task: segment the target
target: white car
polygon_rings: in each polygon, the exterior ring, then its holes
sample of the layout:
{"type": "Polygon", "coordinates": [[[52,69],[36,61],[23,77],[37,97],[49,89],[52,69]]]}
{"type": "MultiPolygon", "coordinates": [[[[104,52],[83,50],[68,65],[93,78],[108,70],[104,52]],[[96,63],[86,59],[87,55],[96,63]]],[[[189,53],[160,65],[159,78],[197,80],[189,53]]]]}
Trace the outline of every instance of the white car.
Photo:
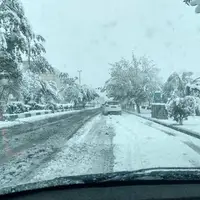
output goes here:
{"type": "Polygon", "coordinates": [[[103,106],[103,113],[104,115],[113,114],[117,114],[121,115],[122,113],[122,109],[120,103],[117,101],[107,101],[103,106]]]}

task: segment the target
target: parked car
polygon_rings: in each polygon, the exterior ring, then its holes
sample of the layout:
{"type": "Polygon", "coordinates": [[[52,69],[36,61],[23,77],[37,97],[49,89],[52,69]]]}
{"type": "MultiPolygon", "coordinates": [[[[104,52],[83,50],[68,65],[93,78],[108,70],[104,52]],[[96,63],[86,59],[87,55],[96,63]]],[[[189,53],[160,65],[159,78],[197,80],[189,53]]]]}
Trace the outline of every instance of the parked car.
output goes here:
{"type": "Polygon", "coordinates": [[[117,101],[107,101],[102,107],[102,112],[104,115],[113,114],[117,114],[121,115],[122,113],[122,109],[120,103],[117,101]]]}

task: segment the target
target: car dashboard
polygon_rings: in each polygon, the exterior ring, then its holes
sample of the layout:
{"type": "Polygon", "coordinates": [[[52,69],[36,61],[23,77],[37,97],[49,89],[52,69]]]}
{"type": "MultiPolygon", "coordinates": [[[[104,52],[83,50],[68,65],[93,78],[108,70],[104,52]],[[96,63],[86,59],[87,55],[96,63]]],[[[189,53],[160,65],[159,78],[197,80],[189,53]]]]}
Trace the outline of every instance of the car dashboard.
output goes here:
{"type": "Polygon", "coordinates": [[[178,199],[200,199],[200,184],[166,184],[162,185],[133,185],[106,187],[102,187],[68,188],[54,188],[41,190],[31,191],[24,192],[10,195],[2,196],[1,199],[5,199],[22,200],[67,200],[65,199],[74,200],[125,200],[123,199],[132,200],[149,200],[153,199],[156,200],[167,199],[171,200],[178,199]]]}
{"type": "Polygon", "coordinates": [[[164,172],[162,171],[158,172],[154,171],[146,175],[141,175],[141,173],[136,173],[132,174],[128,172],[93,176],[69,177],[56,179],[42,183],[29,184],[3,190],[0,191],[0,199],[2,200],[6,199],[19,200],[54,200],[52,199],[61,200],[125,200],[123,199],[132,200],[157,200],[194,199],[200,199],[200,171],[193,171],[192,173],[188,173],[188,171],[182,172],[164,172]]]}

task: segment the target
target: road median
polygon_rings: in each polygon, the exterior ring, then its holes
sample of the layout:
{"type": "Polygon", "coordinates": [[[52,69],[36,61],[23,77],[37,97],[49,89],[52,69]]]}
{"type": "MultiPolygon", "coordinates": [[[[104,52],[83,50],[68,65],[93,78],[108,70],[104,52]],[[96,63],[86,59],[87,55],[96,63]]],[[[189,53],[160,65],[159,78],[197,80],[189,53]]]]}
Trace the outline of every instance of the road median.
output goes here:
{"type": "Polygon", "coordinates": [[[161,120],[145,116],[142,115],[134,112],[132,111],[125,110],[125,112],[136,115],[137,116],[142,118],[156,123],[172,129],[183,133],[189,135],[198,139],[200,139],[200,132],[186,129],[187,128],[180,127],[180,125],[176,124],[170,124],[166,122],[168,121],[164,122],[164,120],[161,120]]]}
{"type": "Polygon", "coordinates": [[[51,125],[61,120],[69,118],[73,116],[85,114],[83,115],[91,115],[95,114],[99,112],[99,108],[94,108],[95,109],[76,110],[64,112],[56,113],[45,115],[36,116],[28,118],[20,119],[20,121],[6,122],[2,122],[0,129],[1,132],[5,132],[10,133],[14,132],[16,134],[33,131],[38,129],[39,128],[45,127],[49,125],[51,125]]]}

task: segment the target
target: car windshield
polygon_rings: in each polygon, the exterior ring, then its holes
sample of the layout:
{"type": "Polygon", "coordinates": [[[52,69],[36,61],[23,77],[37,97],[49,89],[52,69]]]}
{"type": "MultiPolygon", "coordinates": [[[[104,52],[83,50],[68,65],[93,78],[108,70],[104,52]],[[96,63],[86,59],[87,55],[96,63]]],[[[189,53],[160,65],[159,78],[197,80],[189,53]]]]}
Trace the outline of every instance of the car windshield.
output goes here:
{"type": "Polygon", "coordinates": [[[200,72],[199,68],[200,36],[200,3],[196,0],[33,0],[0,0],[0,189],[5,187],[49,180],[61,177],[141,170],[148,168],[185,168],[200,167],[200,72]]]}

